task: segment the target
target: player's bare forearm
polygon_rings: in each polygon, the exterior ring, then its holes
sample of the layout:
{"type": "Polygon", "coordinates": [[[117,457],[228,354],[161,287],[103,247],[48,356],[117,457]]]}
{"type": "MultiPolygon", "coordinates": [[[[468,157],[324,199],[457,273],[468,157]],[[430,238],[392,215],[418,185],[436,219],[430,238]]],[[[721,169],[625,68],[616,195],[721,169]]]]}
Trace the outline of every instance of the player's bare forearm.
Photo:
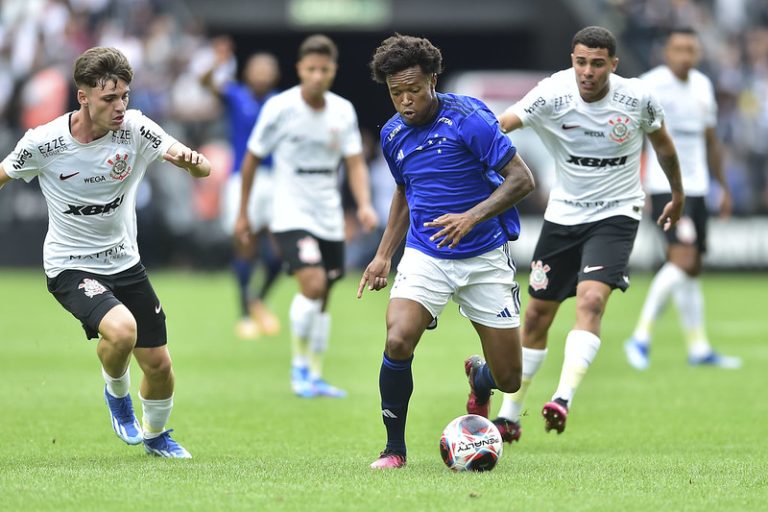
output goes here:
{"type": "Polygon", "coordinates": [[[657,155],[658,161],[668,180],[673,198],[673,201],[678,196],[683,199],[684,194],[679,162],[674,144],[665,127],[663,127],[649,134],[648,137],[657,155]]]}
{"type": "Polygon", "coordinates": [[[378,225],[379,220],[371,203],[371,197],[368,168],[362,154],[357,154],[345,158],[345,162],[349,181],[349,186],[357,205],[357,214],[358,220],[366,232],[370,231],[378,225]]]}
{"type": "Polygon", "coordinates": [[[389,215],[386,227],[376,253],[377,257],[381,257],[390,260],[399,246],[405,235],[410,225],[410,213],[405,194],[404,186],[398,186],[394,192],[391,203],[389,215]]]}
{"type": "Polygon", "coordinates": [[[437,241],[437,248],[448,246],[452,249],[456,247],[463,237],[479,223],[496,216],[515,205],[535,188],[533,176],[524,161],[517,154],[499,172],[505,179],[499,187],[495,189],[488,198],[465,212],[457,214],[453,213],[445,214],[429,222],[424,223],[424,227],[434,227],[440,229],[430,237],[430,241],[437,241]]]}
{"type": "Polygon", "coordinates": [[[514,130],[522,127],[522,122],[518,116],[511,110],[512,106],[503,113],[498,117],[499,124],[502,132],[507,133],[514,130]]]}
{"type": "Polygon", "coordinates": [[[533,175],[521,157],[517,153],[499,173],[505,178],[502,184],[486,199],[467,212],[475,220],[475,224],[499,215],[506,210],[514,206],[534,190],[535,186],[533,175]]]}
{"type": "Polygon", "coordinates": [[[239,211],[241,216],[247,215],[247,206],[253,184],[256,178],[256,171],[261,160],[261,159],[249,151],[246,151],[240,168],[241,180],[241,194],[239,211]]]}
{"type": "Polygon", "coordinates": [[[211,171],[211,164],[203,154],[189,148],[179,142],[175,142],[168,150],[164,156],[165,160],[186,171],[192,176],[196,178],[200,178],[209,176],[211,171]]]}
{"type": "Polygon", "coordinates": [[[0,189],[2,189],[5,184],[11,179],[5,171],[1,163],[0,165],[0,189]]]}
{"type": "Polygon", "coordinates": [[[722,153],[722,147],[716,135],[714,127],[708,127],[705,132],[706,146],[708,166],[712,177],[713,177],[724,190],[728,190],[728,185],[724,175],[722,153]]]}

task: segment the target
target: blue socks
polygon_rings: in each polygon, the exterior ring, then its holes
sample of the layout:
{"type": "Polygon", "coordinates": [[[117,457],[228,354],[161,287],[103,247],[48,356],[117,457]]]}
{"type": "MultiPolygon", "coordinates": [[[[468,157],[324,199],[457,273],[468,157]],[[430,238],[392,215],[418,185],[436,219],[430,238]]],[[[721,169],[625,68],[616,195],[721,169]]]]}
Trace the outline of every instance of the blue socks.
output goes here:
{"type": "Polygon", "coordinates": [[[232,267],[235,274],[239,290],[239,297],[241,308],[241,314],[243,318],[249,316],[249,291],[248,289],[253,267],[252,262],[248,259],[244,259],[235,257],[232,262],[232,267]]]}
{"type": "Polygon", "coordinates": [[[494,380],[489,367],[487,363],[481,366],[475,374],[473,383],[476,396],[483,398],[490,395],[492,390],[498,388],[494,380]]]}
{"type": "Polygon", "coordinates": [[[384,353],[380,371],[379,384],[381,399],[381,405],[383,421],[387,431],[387,450],[401,454],[406,456],[405,428],[408,405],[413,389],[412,364],[413,356],[406,360],[392,360],[384,353]]]}

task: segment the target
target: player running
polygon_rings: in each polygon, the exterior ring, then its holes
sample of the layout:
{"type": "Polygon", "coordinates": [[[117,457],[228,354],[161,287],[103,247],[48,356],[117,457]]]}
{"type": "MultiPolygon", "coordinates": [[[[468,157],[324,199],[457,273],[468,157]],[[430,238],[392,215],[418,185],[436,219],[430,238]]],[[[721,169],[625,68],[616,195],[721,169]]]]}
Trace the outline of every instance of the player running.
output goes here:
{"type": "MultiPolygon", "coordinates": [[[[708,214],[705,199],[709,191],[710,173],[718,181],[721,191],[720,216],[726,218],[731,214],[731,194],[723,173],[720,145],[716,134],[717,106],[711,81],[694,67],[700,58],[700,45],[696,32],[689,28],[676,28],[668,34],[665,49],[665,65],[660,65],[641,76],[658,97],[665,111],[666,122],[680,156],[683,182],[686,196],[683,216],[675,228],[664,233],[667,244],[667,260],[653,279],[635,330],[624,346],[628,361],[635,369],[642,370],[648,368],[652,326],[672,295],[686,334],[689,364],[696,366],[711,366],[729,369],[740,368],[740,358],[722,355],[714,351],[708,340],[704,323],[704,301],[699,278],[702,268],[702,255],[706,251],[708,214]]],[[[658,164],[650,150],[644,188],[650,194],[653,215],[659,215],[670,195],[668,185],[658,164]]]]}
{"type": "Polygon", "coordinates": [[[470,387],[468,412],[488,416],[491,389],[514,391],[520,387],[521,364],[519,329],[519,298],[514,266],[506,243],[519,237],[519,221],[515,205],[534,189],[534,178],[507,138],[500,131],[495,117],[481,101],[470,97],[436,92],[437,77],[442,70],[442,54],[426,39],[397,34],[385,40],[376,51],[371,66],[375,81],[386,84],[397,113],[381,129],[381,147],[397,186],[392,200],[388,222],[376,254],[359,282],[358,299],[366,287],[377,291],[387,286],[392,256],[407,232],[406,247],[395,278],[386,315],[387,335],[379,377],[382,415],[387,434],[386,448],[370,466],[374,469],[400,468],[406,465],[405,427],[409,401],[413,390],[412,365],[414,351],[424,331],[453,298],[479,335],[487,364],[477,355],[464,361],[470,387]]]}
{"type": "Polygon", "coordinates": [[[26,133],[14,150],[0,165],[0,187],[11,179],[23,179],[28,182],[37,177],[48,207],[49,227],[44,244],[43,257],[49,290],[60,303],[81,322],[88,339],[99,338],[97,349],[105,382],[104,397],[110,412],[113,429],[120,439],[131,445],[143,444],[148,454],[170,458],[191,458],[189,452],[176,442],[165,427],[173,407],[174,375],[167,345],[166,316],[140,260],[136,242],[135,198],[138,186],[150,163],[163,159],[197,177],[207,177],[212,169],[207,159],[174,139],[138,110],[127,110],[133,71],[125,56],[114,48],[97,47],[85,51],[74,63],[74,79],[80,108],[26,133]],[[133,353],[143,373],[139,395],[143,412],[143,428],[136,419],[130,395],[129,363],[133,353]]]}
{"type": "Polygon", "coordinates": [[[615,39],[609,31],[600,27],[587,27],[576,33],[572,41],[572,68],[561,71],[542,81],[520,101],[505,111],[499,119],[505,133],[526,126],[532,127],[555,159],[557,182],[551,191],[542,229],[533,257],[522,340],[523,373],[520,391],[505,396],[496,423],[507,443],[519,439],[521,409],[530,384],[547,354],[548,331],[562,301],[576,295],[576,321],[566,338],[564,359],[559,384],[551,400],[542,409],[546,429],[562,433],[575,391],[594,359],[600,346],[600,325],[612,289],[626,290],[629,286],[628,262],[642,212],[644,197],[640,182],[640,160],[644,136],[648,136],[671,188],[671,198],[663,207],[657,222],[667,230],[680,218],[684,201],[677,154],[663,123],[664,111],[645,83],[613,74],[618,64],[615,39]]]}
{"type": "Polygon", "coordinates": [[[242,192],[235,234],[243,240],[250,236],[247,206],[257,167],[264,157],[271,154],[274,162],[274,208],[270,228],[277,240],[288,268],[299,284],[299,292],[294,296],[289,312],[292,335],[292,352],[291,385],[295,394],[308,398],[319,396],[344,397],[346,392],[328,383],[322,376],[322,358],[328,346],[331,319],[327,309],[330,287],[344,274],[344,222],[338,180],[338,166],[343,159],[349,178],[350,187],[358,206],[358,221],[368,231],[377,225],[378,219],[371,205],[367,167],[362,152],[362,143],[355,110],[350,102],[329,90],[335,77],[338,53],[336,45],[325,35],[312,35],[300,45],[297,69],[301,83],[267,100],[251,134],[242,166],[242,192]]]}

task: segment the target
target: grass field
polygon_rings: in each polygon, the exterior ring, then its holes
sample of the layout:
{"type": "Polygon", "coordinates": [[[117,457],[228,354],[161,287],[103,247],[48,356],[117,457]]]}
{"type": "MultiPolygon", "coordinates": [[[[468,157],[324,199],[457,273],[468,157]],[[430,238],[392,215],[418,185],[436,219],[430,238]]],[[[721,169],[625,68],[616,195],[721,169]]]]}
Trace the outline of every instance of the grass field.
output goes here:
{"type": "MultiPolygon", "coordinates": [[[[625,364],[621,343],[631,331],[648,285],[648,276],[636,276],[630,292],[613,296],[604,324],[602,350],[579,391],[564,435],[545,434],[538,410],[554,390],[561,362],[563,339],[573,320],[573,301],[564,305],[552,331],[550,354],[530,391],[522,442],[506,449],[496,469],[488,474],[453,474],[442,465],[438,449],[440,431],[451,419],[463,413],[467,389],[461,361],[480,347],[467,321],[450,305],[437,331],[425,334],[414,361],[415,390],[409,410],[409,466],[397,472],[372,472],[367,466],[384,446],[384,430],[380,417],[377,380],[384,337],[385,293],[367,294],[362,302],[354,299],[357,275],[341,282],[334,291],[332,341],[325,372],[330,381],[351,391],[347,400],[304,400],[291,396],[288,384],[289,334],[253,342],[238,341],[233,334],[234,292],[229,274],[150,273],[169,319],[170,344],[177,374],[176,405],[169,425],[195,458],[186,462],[145,457],[143,448],[124,445],[112,432],[102,397],[103,384],[92,343],[86,343],[78,324],[47,293],[42,272],[2,273],[0,284],[0,510],[143,510],[147,511],[272,510],[513,510],[517,511],[586,510],[765,510],[768,502],[768,401],[764,398],[768,363],[766,274],[708,275],[704,282],[711,339],[724,352],[744,357],[745,367],[737,371],[688,367],[676,316],[671,310],[659,322],[650,370],[638,373],[625,364]]],[[[272,298],[284,322],[294,283],[284,278],[272,298]]],[[[132,389],[135,397],[140,372],[134,364],[132,389]]]]}

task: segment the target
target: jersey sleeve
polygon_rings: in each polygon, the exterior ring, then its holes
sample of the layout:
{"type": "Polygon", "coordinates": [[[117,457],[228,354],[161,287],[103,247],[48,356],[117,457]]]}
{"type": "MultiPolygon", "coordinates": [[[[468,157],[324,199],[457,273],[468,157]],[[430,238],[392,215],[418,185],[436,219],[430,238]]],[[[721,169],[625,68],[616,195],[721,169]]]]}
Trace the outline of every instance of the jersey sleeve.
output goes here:
{"type": "Polygon", "coordinates": [[[39,160],[37,156],[40,153],[36,150],[35,135],[34,130],[28,130],[22,138],[17,144],[14,150],[6,157],[2,163],[3,168],[8,176],[13,179],[22,179],[27,182],[32,181],[40,172],[39,160]]]}
{"type": "Polygon", "coordinates": [[[139,117],[135,120],[139,127],[139,151],[142,155],[146,155],[149,161],[161,160],[170,148],[177,140],[165,132],[159,125],[149,118],[139,112],[139,117]]]}
{"type": "Polygon", "coordinates": [[[362,152],[362,140],[358,124],[357,117],[354,107],[350,104],[348,104],[349,110],[349,116],[347,125],[342,136],[341,147],[342,155],[346,157],[363,153],[362,152]]]}
{"type": "Polygon", "coordinates": [[[640,126],[644,133],[651,133],[661,128],[664,118],[664,110],[657,98],[650,90],[647,90],[641,107],[640,120],[640,126]]]}
{"type": "Polygon", "coordinates": [[[524,127],[540,125],[544,119],[548,116],[551,110],[551,101],[547,101],[549,86],[552,79],[548,78],[543,80],[535,87],[528,92],[523,98],[513,105],[511,109],[522,122],[524,127]]]}
{"type": "Polygon", "coordinates": [[[479,108],[463,119],[459,127],[461,139],[466,145],[471,153],[488,168],[498,172],[516,155],[516,149],[509,139],[500,130],[498,122],[494,115],[487,109],[479,108]]]}
{"type": "Polygon", "coordinates": [[[248,151],[257,157],[262,159],[274,152],[274,150],[280,138],[279,131],[279,123],[281,111],[279,103],[274,97],[266,101],[261,111],[248,139],[247,146],[248,151]]]}

